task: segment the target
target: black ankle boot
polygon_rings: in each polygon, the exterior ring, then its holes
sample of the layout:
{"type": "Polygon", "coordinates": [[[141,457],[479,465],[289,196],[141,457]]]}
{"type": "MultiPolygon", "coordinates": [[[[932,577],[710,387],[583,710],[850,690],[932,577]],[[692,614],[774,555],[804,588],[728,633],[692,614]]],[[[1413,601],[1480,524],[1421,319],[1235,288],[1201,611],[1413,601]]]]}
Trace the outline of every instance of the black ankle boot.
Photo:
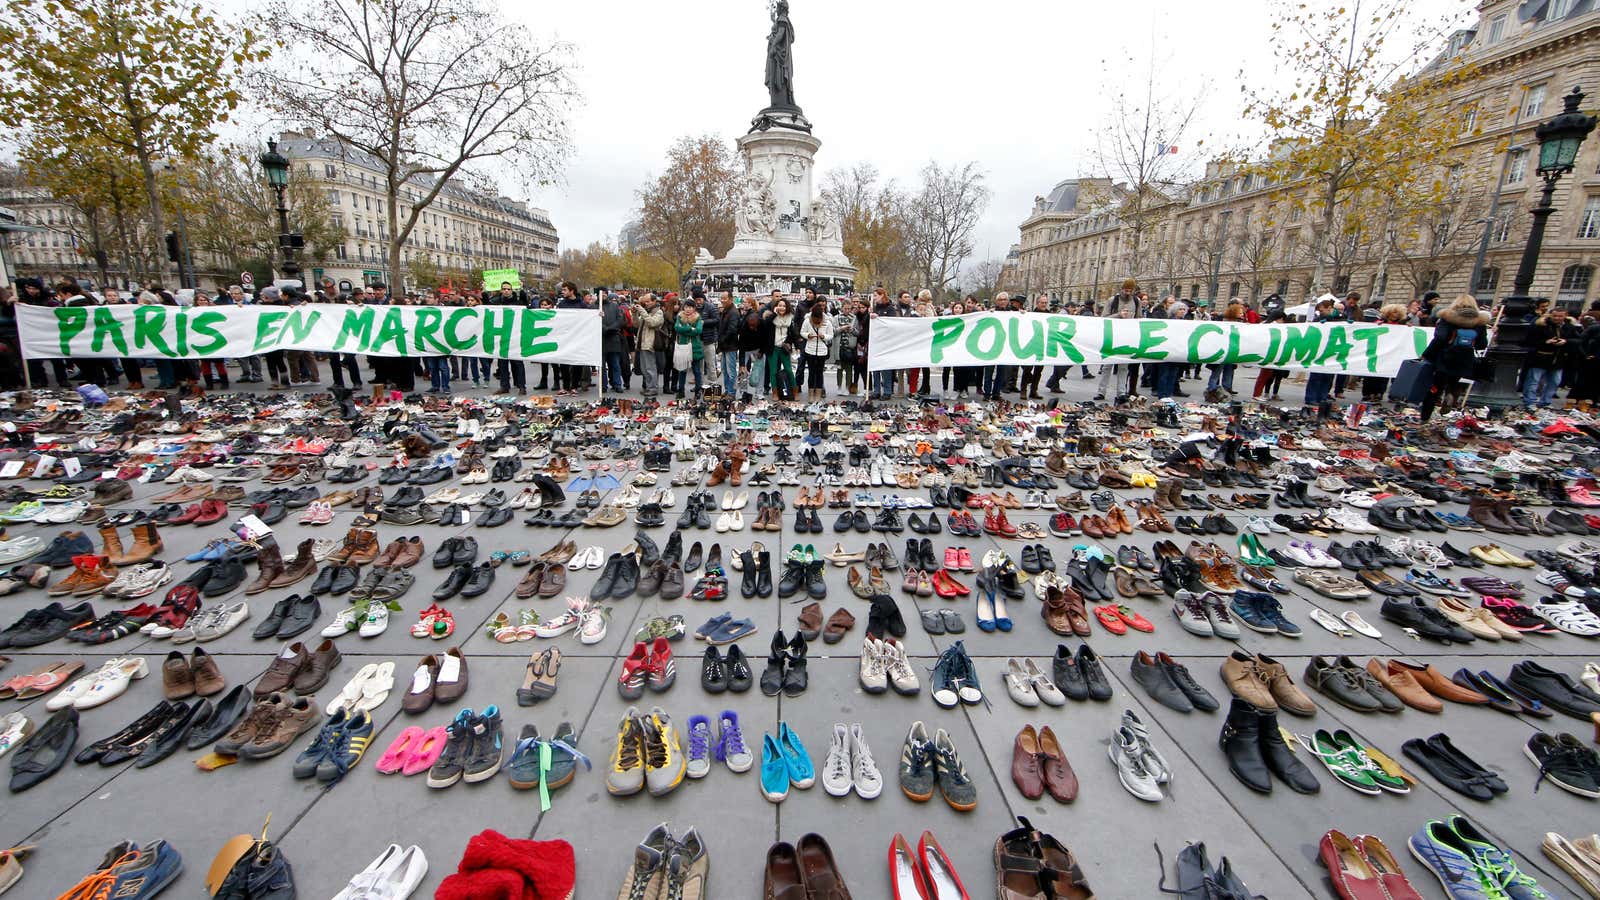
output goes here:
{"type": "Polygon", "coordinates": [[[767,696],[775,696],[783,690],[785,678],[784,671],[788,646],[781,631],[774,635],[769,650],[767,664],[759,680],[761,692],[767,696]]]}
{"type": "MultiPolygon", "coordinates": [[[[1264,758],[1261,737],[1261,716],[1251,704],[1239,698],[1234,698],[1219,738],[1219,745],[1228,761],[1230,772],[1249,788],[1261,793],[1272,793],[1271,773],[1264,758]]],[[[1276,730],[1275,719],[1272,727],[1276,730]]]]}
{"type": "Polygon", "coordinates": [[[1266,768],[1296,792],[1304,794],[1316,794],[1320,792],[1320,784],[1311,771],[1301,762],[1287,745],[1280,732],[1275,710],[1256,713],[1259,732],[1260,754],[1266,768]]]}
{"type": "Polygon", "coordinates": [[[787,667],[782,679],[782,689],[785,696],[794,697],[804,692],[808,685],[808,674],[806,662],[807,643],[797,632],[787,645],[787,667]]]}

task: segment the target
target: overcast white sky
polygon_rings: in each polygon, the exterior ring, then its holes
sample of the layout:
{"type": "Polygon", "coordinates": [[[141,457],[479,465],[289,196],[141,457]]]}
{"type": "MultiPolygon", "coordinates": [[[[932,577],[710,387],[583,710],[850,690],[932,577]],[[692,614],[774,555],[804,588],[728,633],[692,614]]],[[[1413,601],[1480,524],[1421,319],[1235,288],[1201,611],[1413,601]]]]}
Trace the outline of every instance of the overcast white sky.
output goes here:
{"type": "MultiPolygon", "coordinates": [[[[1003,256],[1036,197],[1062,179],[1093,173],[1094,131],[1107,117],[1106,94],[1118,84],[1137,85],[1153,52],[1179,95],[1210,85],[1196,137],[1207,133],[1206,147],[1182,146],[1181,153],[1199,168],[1209,147],[1240,139],[1240,70],[1251,82],[1277,77],[1266,50],[1269,27],[1267,0],[1060,2],[1056,0],[920,0],[790,0],[795,40],[796,96],[822,142],[818,171],[870,161],[886,176],[910,184],[928,161],[980,163],[994,195],[977,237],[975,258],[1003,256]]],[[[711,133],[732,141],[768,101],[762,78],[769,17],[767,0],[698,0],[692,3],[611,1],[504,5],[508,15],[578,46],[584,104],[571,122],[576,151],[562,183],[530,198],[549,210],[566,248],[615,237],[634,207],[634,190],[660,168],[666,147],[677,135],[711,133]]],[[[1442,13],[1465,8],[1461,0],[1421,0],[1419,6],[1442,13]]]]}

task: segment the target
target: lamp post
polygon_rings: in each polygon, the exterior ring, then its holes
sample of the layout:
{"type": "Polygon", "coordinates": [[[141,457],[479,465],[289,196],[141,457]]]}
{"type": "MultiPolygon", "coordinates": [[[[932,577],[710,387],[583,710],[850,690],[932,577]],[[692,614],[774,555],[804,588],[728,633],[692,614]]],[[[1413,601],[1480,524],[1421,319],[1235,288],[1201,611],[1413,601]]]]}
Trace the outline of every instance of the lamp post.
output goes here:
{"type": "Polygon", "coordinates": [[[1499,321],[1489,353],[1496,375],[1491,383],[1474,387],[1473,398],[1491,405],[1516,405],[1519,401],[1517,377],[1527,352],[1522,343],[1527,327],[1522,318],[1532,309],[1534,299],[1530,296],[1547,222],[1554,210],[1553,197],[1556,185],[1562,176],[1573,170],[1578,151],[1585,138],[1596,126],[1596,117],[1581,114],[1578,109],[1584,95],[1576,86],[1564,99],[1564,111],[1535,129],[1539,150],[1538,174],[1545,180],[1538,204],[1531,210],[1532,218],[1529,234],[1510,295],[1503,299],[1499,321]]]}
{"type": "Polygon", "coordinates": [[[1579,112],[1578,107],[1585,94],[1575,86],[1564,98],[1563,112],[1537,128],[1534,133],[1539,143],[1539,162],[1537,172],[1545,180],[1539,203],[1532,211],[1532,222],[1529,235],[1513,286],[1514,297],[1525,298],[1531,289],[1547,222],[1554,210],[1553,193],[1560,178],[1573,170],[1578,150],[1587,136],[1596,126],[1597,118],[1579,112]]]}
{"type": "Polygon", "coordinates": [[[278,245],[284,259],[280,267],[285,279],[299,280],[301,270],[296,258],[296,250],[303,245],[303,237],[290,231],[285,193],[288,182],[290,163],[288,159],[277,151],[277,142],[270,139],[267,143],[267,150],[257,157],[275,194],[279,226],[278,245]]]}

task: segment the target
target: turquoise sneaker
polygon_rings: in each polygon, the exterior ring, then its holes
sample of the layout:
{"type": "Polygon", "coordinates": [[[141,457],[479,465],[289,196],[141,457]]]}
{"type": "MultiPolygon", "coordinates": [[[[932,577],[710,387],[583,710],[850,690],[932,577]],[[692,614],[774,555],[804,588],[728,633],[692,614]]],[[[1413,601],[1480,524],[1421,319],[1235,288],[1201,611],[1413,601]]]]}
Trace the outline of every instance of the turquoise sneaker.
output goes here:
{"type": "Polygon", "coordinates": [[[1445,823],[1473,853],[1480,868],[1489,871],[1497,882],[1504,896],[1516,900],[1554,900],[1553,896],[1542,888],[1533,878],[1520,871],[1511,854],[1501,849],[1464,816],[1452,815],[1445,823]]]}
{"type": "Polygon", "coordinates": [[[772,802],[777,803],[785,799],[788,793],[790,784],[788,769],[776,738],[768,734],[763,736],[761,768],[761,787],[764,797],[772,802]]]}
{"type": "Polygon", "coordinates": [[[798,737],[785,722],[780,722],[777,742],[781,750],[790,782],[795,788],[808,789],[814,784],[815,778],[814,767],[808,753],[798,737]]]}

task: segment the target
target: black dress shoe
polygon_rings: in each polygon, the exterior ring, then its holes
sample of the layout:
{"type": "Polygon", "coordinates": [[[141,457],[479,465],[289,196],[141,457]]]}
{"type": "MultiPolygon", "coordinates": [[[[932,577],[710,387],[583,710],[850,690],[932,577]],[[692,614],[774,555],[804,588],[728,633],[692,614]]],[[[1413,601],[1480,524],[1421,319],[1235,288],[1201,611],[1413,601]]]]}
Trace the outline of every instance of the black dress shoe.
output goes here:
{"type": "Polygon", "coordinates": [[[1077,668],[1083,677],[1090,699],[1102,702],[1111,700],[1113,694],[1108,677],[1098,656],[1087,643],[1081,643],[1076,654],[1077,668]]]}
{"type": "Polygon", "coordinates": [[[341,567],[336,564],[327,564],[320,571],[308,589],[311,594],[320,596],[331,592],[336,571],[341,567]]]}
{"type": "Polygon", "coordinates": [[[337,596],[347,593],[357,585],[360,577],[360,570],[358,566],[340,565],[335,566],[331,584],[330,593],[337,596]]]}
{"type": "Polygon", "coordinates": [[[23,791],[45,780],[59,770],[71,756],[79,733],[79,718],[77,709],[69,708],[57,712],[42,726],[13,749],[9,755],[11,773],[9,788],[12,793],[23,791]]]}
{"type": "Polygon", "coordinates": [[[1145,689],[1154,700],[1171,709],[1185,713],[1193,712],[1195,706],[1172,679],[1170,675],[1152,655],[1140,650],[1132,659],[1130,666],[1130,672],[1135,682],[1145,689]]]}
{"type": "Polygon", "coordinates": [[[639,562],[634,557],[625,555],[619,559],[617,571],[610,594],[613,599],[624,599],[634,596],[638,589],[641,573],[639,562]]]}
{"type": "Polygon", "coordinates": [[[463,564],[454,566],[443,582],[432,592],[432,598],[436,601],[442,601],[447,600],[459,594],[472,577],[474,571],[472,565],[463,564]]]}
{"type": "Polygon", "coordinates": [[[460,595],[464,598],[475,597],[483,594],[492,586],[495,575],[493,566],[488,562],[483,562],[473,568],[466,582],[460,590],[460,595]]]}
{"type": "Polygon", "coordinates": [[[501,507],[496,507],[480,519],[477,523],[479,527],[496,527],[507,523],[513,518],[513,512],[509,508],[501,507]]]}
{"type": "Polygon", "coordinates": [[[231,592],[239,587],[249,575],[242,560],[225,557],[207,564],[207,576],[202,585],[196,585],[205,597],[220,596],[231,592]]]}
{"type": "Polygon", "coordinates": [[[260,622],[253,632],[253,637],[258,640],[271,638],[275,637],[289,610],[292,605],[293,597],[280,600],[274,604],[267,617],[260,622]]]}
{"type": "Polygon", "coordinates": [[[1064,644],[1059,644],[1054,657],[1052,673],[1054,681],[1064,694],[1071,699],[1080,701],[1089,699],[1088,685],[1071,650],[1064,644]]]}
{"type": "Polygon", "coordinates": [[[1171,680],[1187,697],[1196,709],[1206,712],[1215,712],[1220,706],[1216,698],[1193,678],[1186,667],[1178,662],[1165,652],[1157,652],[1156,661],[1166,672],[1171,680]]]}
{"type": "Polygon", "coordinates": [[[477,540],[472,537],[464,537],[459,539],[452,552],[451,560],[454,564],[473,563],[478,559],[479,547],[477,540]]]}
{"type": "Polygon", "coordinates": [[[276,634],[277,639],[290,639],[310,629],[320,619],[322,612],[319,600],[312,594],[305,595],[292,595],[288,600],[290,604],[276,634]]]}
{"type": "Polygon", "coordinates": [[[211,701],[201,698],[190,704],[179,703],[181,710],[170,715],[149,741],[134,763],[136,768],[145,768],[160,762],[182,747],[190,731],[196,722],[209,718],[213,711],[211,701]]]}
{"type": "Polygon", "coordinates": [[[453,559],[456,547],[462,539],[458,537],[451,537],[444,540],[437,546],[432,558],[432,564],[434,568],[439,569],[447,568],[454,564],[453,559]]]}
{"type": "Polygon", "coordinates": [[[184,745],[189,750],[197,750],[214,742],[229,732],[249,710],[252,704],[252,696],[244,684],[235,686],[214,705],[207,716],[203,718],[197,717],[184,745]]]}

